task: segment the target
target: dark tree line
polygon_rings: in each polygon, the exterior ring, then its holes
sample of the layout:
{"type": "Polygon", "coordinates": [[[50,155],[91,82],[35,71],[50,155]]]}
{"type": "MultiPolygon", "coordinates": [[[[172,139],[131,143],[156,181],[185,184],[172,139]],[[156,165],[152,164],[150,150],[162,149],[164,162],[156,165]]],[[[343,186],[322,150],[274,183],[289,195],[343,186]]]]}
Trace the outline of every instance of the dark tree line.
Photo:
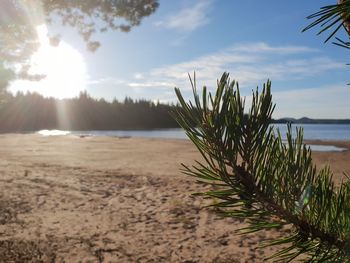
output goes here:
{"type": "Polygon", "coordinates": [[[80,93],[79,97],[61,100],[52,98],[46,98],[37,93],[23,93],[19,92],[15,96],[9,93],[5,94],[0,104],[0,132],[18,132],[35,131],[43,129],[82,130],[107,130],[130,129],[145,129],[168,128],[178,127],[178,125],[170,115],[170,111],[174,110],[178,106],[150,102],[146,100],[134,100],[127,98],[122,102],[115,99],[111,102],[101,99],[94,99],[85,92],[80,93]]]}

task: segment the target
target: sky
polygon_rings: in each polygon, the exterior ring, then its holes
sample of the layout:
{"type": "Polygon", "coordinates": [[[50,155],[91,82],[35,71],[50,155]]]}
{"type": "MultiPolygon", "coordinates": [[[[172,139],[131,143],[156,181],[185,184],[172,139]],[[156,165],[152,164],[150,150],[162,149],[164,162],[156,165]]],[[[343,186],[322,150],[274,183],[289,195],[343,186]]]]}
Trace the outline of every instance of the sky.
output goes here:
{"type": "MultiPolygon", "coordinates": [[[[273,118],[291,117],[332,118],[350,118],[350,88],[347,84],[350,80],[350,68],[346,64],[350,62],[349,51],[329,43],[324,44],[327,34],[316,36],[317,29],[301,33],[302,29],[310,23],[306,17],[324,5],[335,3],[337,1],[291,0],[280,1],[272,0],[257,1],[219,0],[159,0],[160,5],[156,12],[142,21],[141,25],[133,28],[130,33],[116,32],[108,32],[93,36],[101,42],[101,46],[94,54],[88,51],[83,40],[70,28],[54,26],[48,27],[49,31],[59,31],[62,39],[58,48],[50,47],[45,39],[46,26],[41,28],[43,47],[33,60],[37,71],[46,71],[48,77],[38,83],[19,80],[13,82],[10,87],[10,91],[35,91],[47,96],[52,96],[60,98],[77,96],[80,91],[86,90],[92,97],[123,100],[126,96],[136,99],[144,99],[169,103],[176,103],[174,87],[180,88],[187,100],[192,98],[188,74],[195,72],[198,87],[205,85],[214,93],[217,81],[225,71],[230,73],[230,78],[238,81],[241,92],[249,101],[251,93],[258,85],[260,89],[269,78],[272,82],[273,101],[277,104],[273,118]]],[[[345,34],[339,34],[346,39],[345,34]]]]}

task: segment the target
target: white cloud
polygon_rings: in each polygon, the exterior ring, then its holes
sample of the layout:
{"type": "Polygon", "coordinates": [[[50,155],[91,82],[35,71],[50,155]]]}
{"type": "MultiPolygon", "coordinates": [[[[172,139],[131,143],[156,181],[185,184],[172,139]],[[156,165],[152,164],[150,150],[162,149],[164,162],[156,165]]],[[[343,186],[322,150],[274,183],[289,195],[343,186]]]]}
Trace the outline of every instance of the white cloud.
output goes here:
{"type": "Polygon", "coordinates": [[[176,14],[173,14],[169,16],[164,20],[156,22],[155,25],[166,28],[178,30],[182,32],[190,32],[209,23],[210,21],[208,14],[209,8],[211,4],[212,0],[197,0],[192,6],[188,6],[180,11],[176,14]]]}
{"type": "MultiPolygon", "coordinates": [[[[197,86],[200,87],[206,84],[212,92],[216,86],[216,81],[224,71],[230,72],[231,78],[239,81],[242,94],[250,94],[251,89],[265,82],[267,78],[284,83],[297,83],[301,80],[310,82],[312,78],[317,79],[326,73],[347,70],[347,66],[343,62],[339,62],[323,55],[319,50],[303,46],[274,46],[264,43],[244,43],[235,45],[224,50],[198,57],[184,62],[158,67],[142,73],[143,80],[135,78],[129,81],[129,87],[136,88],[142,93],[152,92],[153,98],[159,99],[163,101],[174,102],[175,98],[173,87],[180,87],[186,99],[190,99],[191,95],[188,73],[192,74],[195,70],[197,77],[197,86]]],[[[306,116],[314,118],[349,118],[347,110],[350,99],[350,88],[344,83],[324,87],[281,91],[273,90],[274,101],[277,105],[274,118],[289,117],[301,117],[306,116]]],[[[247,102],[251,99],[248,95],[247,102]]]]}
{"type": "Polygon", "coordinates": [[[134,83],[132,82],[127,84],[129,85],[127,86],[136,88],[151,87],[174,87],[177,86],[173,83],[163,82],[154,82],[138,83],[134,83]]]}
{"type": "MultiPolygon", "coordinates": [[[[251,89],[265,82],[268,77],[274,82],[279,81],[279,90],[273,88],[273,100],[276,105],[274,118],[291,117],[299,118],[305,116],[313,118],[349,118],[348,112],[350,97],[350,88],[344,83],[319,87],[309,86],[310,88],[280,91],[287,88],[293,83],[298,83],[302,80],[304,88],[312,79],[316,80],[326,74],[348,70],[344,62],[340,62],[323,55],[321,51],[303,46],[275,46],[264,43],[244,43],[235,45],[226,49],[178,63],[155,68],[148,71],[135,73],[129,80],[124,79],[106,78],[95,81],[102,86],[109,86],[114,95],[116,90],[120,85],[112,85],[119,83],[123,84],[119,91],[121,99],[126,95],[136,98],[142,98],[159,100],[163,102],[177,102],[173,90],[175,86],[181,88],[186,100],[191,98],[190,84],[188,80],[188,74],[196,71],[198,88],[206,84],[212,92],[216,86],[216,80],[225,71],[230,72],[231,78],[239,81],[242,94],[251,95],[251,89]]],[[[247,103],[252,99],[247,95],[247,103]]]]}
{"type": "Polygon", "coordinates": [[[243,87],[250,85],[255,85],[264,81],[268,78],[275,80],[292,80],[303,79],[312,76],[317,76],[328,71],[345,69],[346,65],[319,54],[318,50],[302,46],[272,46],[265,43],[246,43],[239,45],[235,45],[227,49],[211,54],[206,55],[184,62],[155,68],[142,74],[144,78],[142,82],[135,79],[132,83],[133,86],[151,86],[156,83],[160,87],[166,87],[173,83],[177,86],[183,88],[189,87],[188,82],[188,74],[195,71],[200,80],[199,84],[204,83],[210,87],[214,87],[216,83],[216,79],[219,78],[224,71],[230,72],[232,78],[237,79],[243,87]],[[166,85],[161,84],[166,83],[166,85]]]}
{"type": "MultiPolygon", "coordinates": [[[[311,87],[303,89],[280,91],[272,88],[272,99],[276,107],[274,111],[273,118],[277,119],[286,117],[299,118],[306,117],[319,119],[326,118],[337,118],[348,119],[349,117],[348,111],[350,98],[350,88],[344,83],[337,84],[319,87],[311,87]]],[[[246,109],[250,108],[252,97],[250,94],[245,97],[246,105],[246,109]]]]}
{"type": "Polygon", "coordinates": [[[231,51],[236,52],[260,53],[264,52],[265,53],[292,54],[308,52],[317,52],[320,50],[312,48],[303,46],[282,46],[274,47],[262,42],[259,43],[247,43],[235,45],[231,48],[231,51]]]}
{"type": "Polygon", "coordinates": [[[143,79],[144,78],[143,74],[139,73],[135,73],[134,76],[135,79],[143,79]]]}
{"type": "Polygon", "coordinates": [[[350,94],[350,88],[344,83],[329,86],[318,88],[312,88],[295,90],[281,91],[273,91],[273,101],[276,103],[275,118],[290,117],[294,117],[298,118],[306,116],[312,118],[349,118],[349,114],[347,110],[349,108],[350,94]]]}
{"type": "Polygon", "coordinates": [[[95,85],[110,84],[115,85],[126,84],[127,82],[125,80],[112,77],[101,77],[103,78],[94,79],[90,79],[87,84],[90,85],[95,85]]]}

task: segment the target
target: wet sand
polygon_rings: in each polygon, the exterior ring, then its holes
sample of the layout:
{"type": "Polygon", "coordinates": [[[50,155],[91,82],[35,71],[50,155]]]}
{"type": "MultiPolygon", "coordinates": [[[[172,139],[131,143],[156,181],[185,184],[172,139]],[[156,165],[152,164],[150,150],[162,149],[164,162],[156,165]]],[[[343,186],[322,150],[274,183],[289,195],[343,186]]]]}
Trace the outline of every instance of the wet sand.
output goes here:
{"type": "MultiPolygon", "coordinates": [[[[235,230],[245,223],[229,218],[223,219],[204,207],[209,201],[189,195],[194,192],[203,190],[207,187],[195,184],[194,179],[180,173],[180,163],[192,164],[201,158],[193,146],[188,140],[170,140],[153,139],[61,136],[49,137],[10,134],[0,136],[0,262],[92,262],[261,262],[265,256],[271,254],[271,249],[258,249],[258,241],[268,236],[277,236],[277,232],[262,232],[254,235],[242,236],[235,234],[235,230]]],[[[313,157],[318,167],[329,163],[335,174],[335,181],[340,182],[344,177],[343,172],[350,174],[350,151],[343,152],[314,152],[313,157]]],[[[350,142],[331,142],[332,145],[350,148],[350,142]]],[[[328,142],[312,142],[320,145],[328,142]]]]}

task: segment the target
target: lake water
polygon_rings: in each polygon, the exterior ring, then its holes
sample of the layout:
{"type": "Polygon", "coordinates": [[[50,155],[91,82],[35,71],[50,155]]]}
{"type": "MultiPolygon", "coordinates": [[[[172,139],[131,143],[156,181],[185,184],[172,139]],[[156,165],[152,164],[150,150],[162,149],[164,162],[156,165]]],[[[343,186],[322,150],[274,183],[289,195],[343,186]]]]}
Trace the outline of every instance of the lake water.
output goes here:
{"type": "MultiPolygon", "coordinates": [[[[48,130],[39,131],[38,133],[45,136],[54,135],[68,135],[68,134],[80,136],[102,136],[131,137],[154,138],[183,139],[187,139],[185,132],[179,128],[173,129],[145,130],[121,130],[99,131],[94,130],[88,131],[70,131],[48,130]]],[[[334,141],[339,140],[346,141],[350,141],[350,125],[346,124],[303,124],[304,133],[304,140],[313,140],[334,141]]],[[[311,145],[312,150],[317,151],[341,151],[346,149],[333,146],[315,145],[311,145]]],[[[283,139],[284,138],[287,130],[287,124],[274,124],[274,127],[280,131],[283,139]]],[[[293,131],[295,137],[295,126],[300,126],[302,125],[292,125],[293,131]]]]}
{"type": "MultiPolygon", "coordinates": [[[[333,141],[337,140],[344,141],[350,141],[350,124],[306,124],[300,125],[302,124],[297,124],[292,126],[294,135],[295,135],[295,126],[303,127],[304,131],[304,140],[318,140],[333,141]]],[[[282,136],[285,136],[287,129],[287,125],[283,124],[274,124],[280,131],[282,136]]]]}

